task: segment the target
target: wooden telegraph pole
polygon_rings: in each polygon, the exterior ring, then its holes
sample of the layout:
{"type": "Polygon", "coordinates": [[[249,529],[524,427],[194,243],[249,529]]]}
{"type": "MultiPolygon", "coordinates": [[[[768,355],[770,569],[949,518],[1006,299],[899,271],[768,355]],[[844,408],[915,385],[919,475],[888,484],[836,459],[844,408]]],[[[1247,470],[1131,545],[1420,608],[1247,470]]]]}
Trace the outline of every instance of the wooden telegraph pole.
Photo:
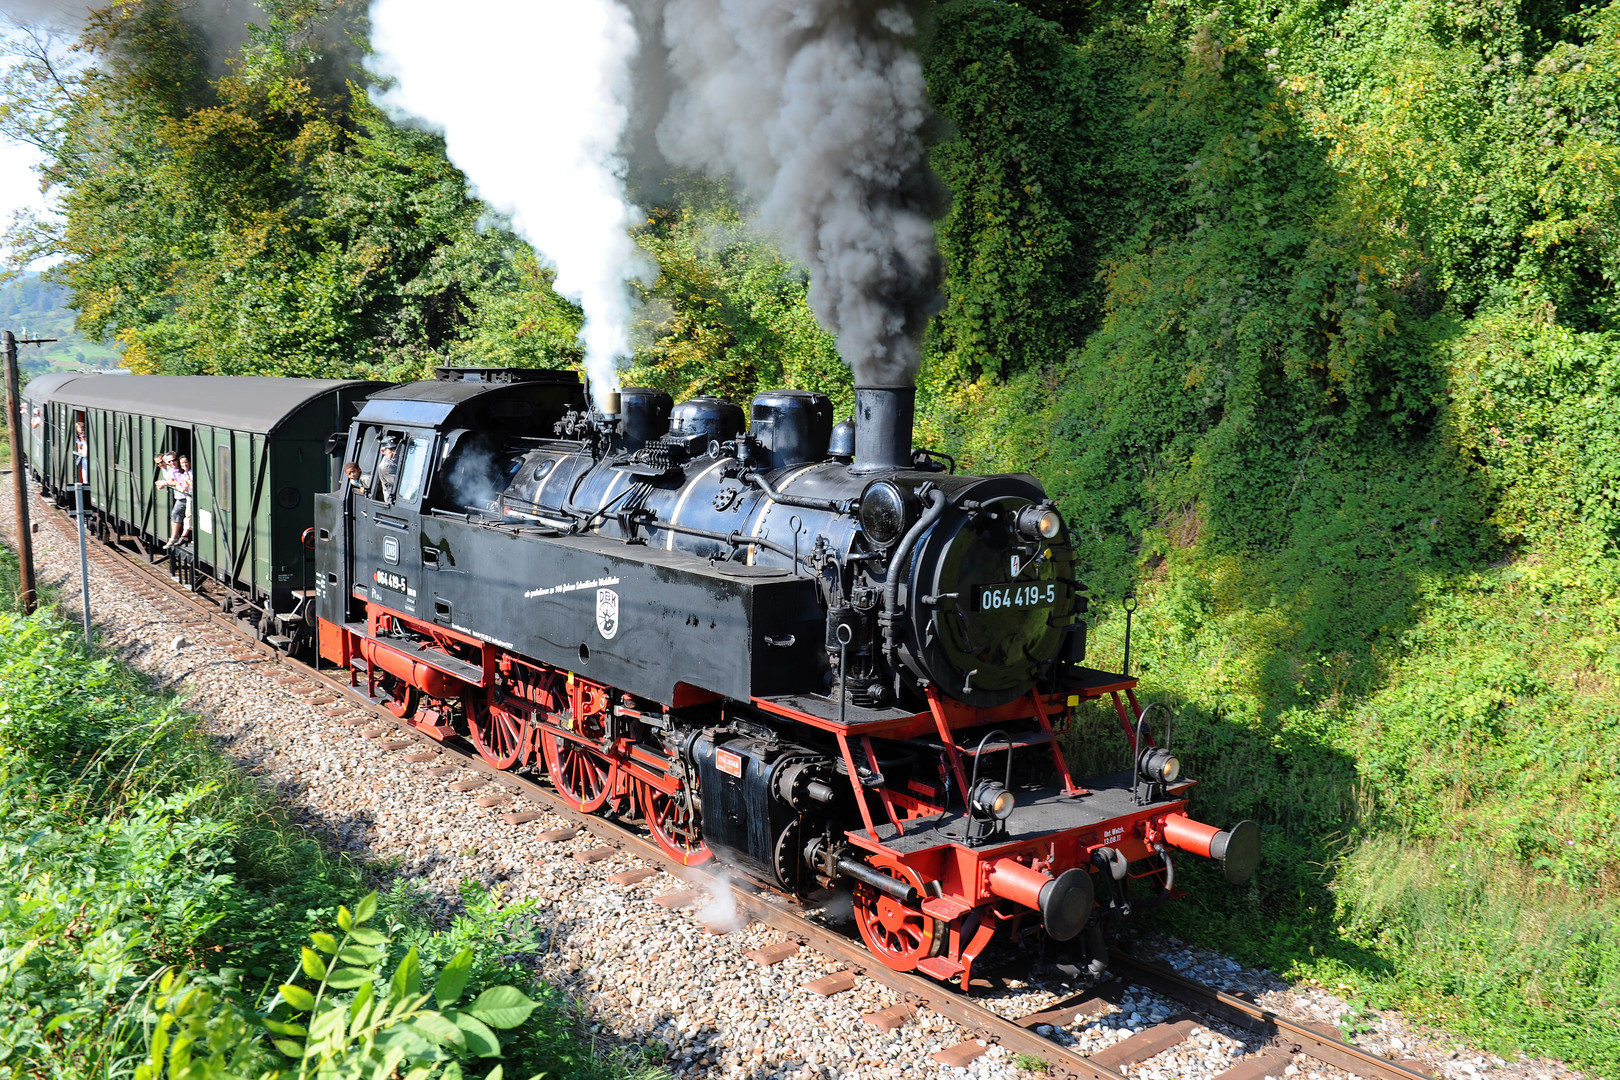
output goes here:
{"type": "MultiPolygon", "coordinates": [[[[22,441],[22,425],[27,422],[21,407],[17,361],[17,348],[19,341],[9,329],[0,334],[0,347],[4,354],[7,414],[16,521],[17,549],[20,567],[21,601],[25,613],[32,613],[36,606],[36,587],[33,561],[26,475],[23,464],[22,441]]],[[[56,339],[25,339],[20,343],[42,343],[56,339]]]]}

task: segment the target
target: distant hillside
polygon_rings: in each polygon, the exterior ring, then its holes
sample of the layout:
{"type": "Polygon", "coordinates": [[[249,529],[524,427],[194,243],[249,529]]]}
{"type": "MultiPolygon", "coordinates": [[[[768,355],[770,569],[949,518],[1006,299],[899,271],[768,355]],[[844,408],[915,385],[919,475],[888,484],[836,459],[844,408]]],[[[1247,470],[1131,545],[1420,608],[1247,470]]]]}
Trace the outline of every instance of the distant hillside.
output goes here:
{"type": "Polygon", "coordinates": [[[19,348],[19,365],[25,373],[32,375],[84,367],[116,367],[120,362],[121,350],[115,346],[89,340],[74,329],[75,312],[67,306],[69,291],[64,287],[47,281],[39,273],[30,273],[0,288],[0,328],[10,329],[20,337],[58,338],[55,344],[19,348]]]}

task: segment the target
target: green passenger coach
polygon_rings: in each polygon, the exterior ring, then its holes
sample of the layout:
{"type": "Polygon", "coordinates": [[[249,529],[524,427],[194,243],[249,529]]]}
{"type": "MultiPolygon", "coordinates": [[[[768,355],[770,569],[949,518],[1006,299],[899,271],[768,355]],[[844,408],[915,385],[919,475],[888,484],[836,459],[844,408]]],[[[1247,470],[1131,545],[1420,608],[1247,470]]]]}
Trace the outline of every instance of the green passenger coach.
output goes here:
{"type": "Polygon", "coordinates": [[[71,506],[75,479],[75,423],[84,422],[88,457],[87,505],[94,511],[93,524],[104,537],[127,536],[153,552],[168,539],[173,495],[157,488],[156,456],[167,450],[190,457],[195,486],[188,518],[192,540],[177,555],[195,571],[226,586],[267,637],[300,630],[313,580],[313,553],[303,540],[313,513],[308,492],[334,489],[342,459],[333,433],[345,432],[366,396],[385,384],[367,381],[250,377],[101,375],[52,375],[35,379],[23,391],[28,463],[47,496],[71,506]]]}

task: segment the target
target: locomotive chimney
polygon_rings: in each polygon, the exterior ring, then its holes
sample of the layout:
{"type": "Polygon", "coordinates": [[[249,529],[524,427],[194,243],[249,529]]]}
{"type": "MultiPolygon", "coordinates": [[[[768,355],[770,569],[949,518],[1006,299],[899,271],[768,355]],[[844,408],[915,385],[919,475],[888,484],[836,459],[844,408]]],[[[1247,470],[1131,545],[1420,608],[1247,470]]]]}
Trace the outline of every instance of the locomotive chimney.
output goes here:
{"type": "Polygon", "coordinates": [[[908,385],[885,387],[856,387],[855,455],[851,473],[867,473],[893,468],[911,468],[911,458],[915,387],[908,385]]]}

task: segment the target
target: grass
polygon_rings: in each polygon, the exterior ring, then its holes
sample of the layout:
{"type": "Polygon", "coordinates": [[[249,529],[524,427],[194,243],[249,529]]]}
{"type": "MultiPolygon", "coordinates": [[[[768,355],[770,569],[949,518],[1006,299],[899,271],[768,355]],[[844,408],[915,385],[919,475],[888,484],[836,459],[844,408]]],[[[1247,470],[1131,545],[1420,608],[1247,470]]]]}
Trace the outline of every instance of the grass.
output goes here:
{"type": "MultiPolygon", "coordinates": [[[[1597,614],[1609,600],[1604,578],[1576,560],[1547,549],[1474,572],[1439,574],[1419,583],[1409,626],[1370,640],[1365,654],[1301,658],[1277,647],[1293,630],[1291,613],[1231,590],[1224,568],[1191,552],[1176,553],[1145,589],[1132,646],[1146,701],[1163,700],[1179,712],[1176,748],[1200,784],[1193,797],[1195,814],[1222,825],[1249,816],[1264,825],[1264,861],[1254,884],[1234,891],[1210,868],[1185,859],[1177,878],[1190,897],[1159,909],[1140,924],[1220,949],[1375,1008],[1401,1008],[1412,1022],[1439,1025],[1509,1058],[1518,1051],[1557,1057],[1611,1078],[1620,1072],[1620,919],[1612,854],[1620,827],[1620,781],[1611,763],[1620,744],[1620,659],[1597,614]]],[[[1121,619],[1105,620],[1094,639],[1099,662],[1118,659],[1121,619]]],[[[1080,725],[1082,741],[1113,723],[1099,713],[1080,725]]]]}
{"type": "MultiPolygon", "coordinates": [[[[294,823],[283,806],[213,747],[195,716],[108,656],[85,656],[74,631],[47,607],[29,618],[0,609],[0,856],[7,868],[0,876],[0,1057],[9,1074],[61,1080],[130,1076],[151,1051],[152,1020],[165,1011],[175,1025],[236,1032],[231,1052],[250,1062],[280,1061],[264,1025],[291,1022],[297,986],[312,969],[306,941],[322,949],[323,934],[380,881],[374,870],[327,850],[294,823]]],[[[580,1037],[581,1018],[562,994],[530,976],[521,961],[540,950],[537,912],[470,885],[463,889],[463,914],[449,928],[435,928],[411,885],[396,880],[376,904],[374,952],[338,952],[337,958],[373,976],[385,997],[394,985],[385,973],[428,987],[459,964],[467,999],[512,982],[535,1008],[522,1027],[501,1033],[502,1056],[479,1059],[471,1044],[423,1043],[443,1068],[461,1058],[480,1076],[498,1059],[509,1075],[621,1080],[654,1074],[644,1062],[596,1055],[580,1037]]],[[[0,548],[0,598],[10,602],[16,594],[15,557],[0,548]]],[[[495,1011],[489,1024],[506,1028],[515,1013],[495,1011]]]]}

